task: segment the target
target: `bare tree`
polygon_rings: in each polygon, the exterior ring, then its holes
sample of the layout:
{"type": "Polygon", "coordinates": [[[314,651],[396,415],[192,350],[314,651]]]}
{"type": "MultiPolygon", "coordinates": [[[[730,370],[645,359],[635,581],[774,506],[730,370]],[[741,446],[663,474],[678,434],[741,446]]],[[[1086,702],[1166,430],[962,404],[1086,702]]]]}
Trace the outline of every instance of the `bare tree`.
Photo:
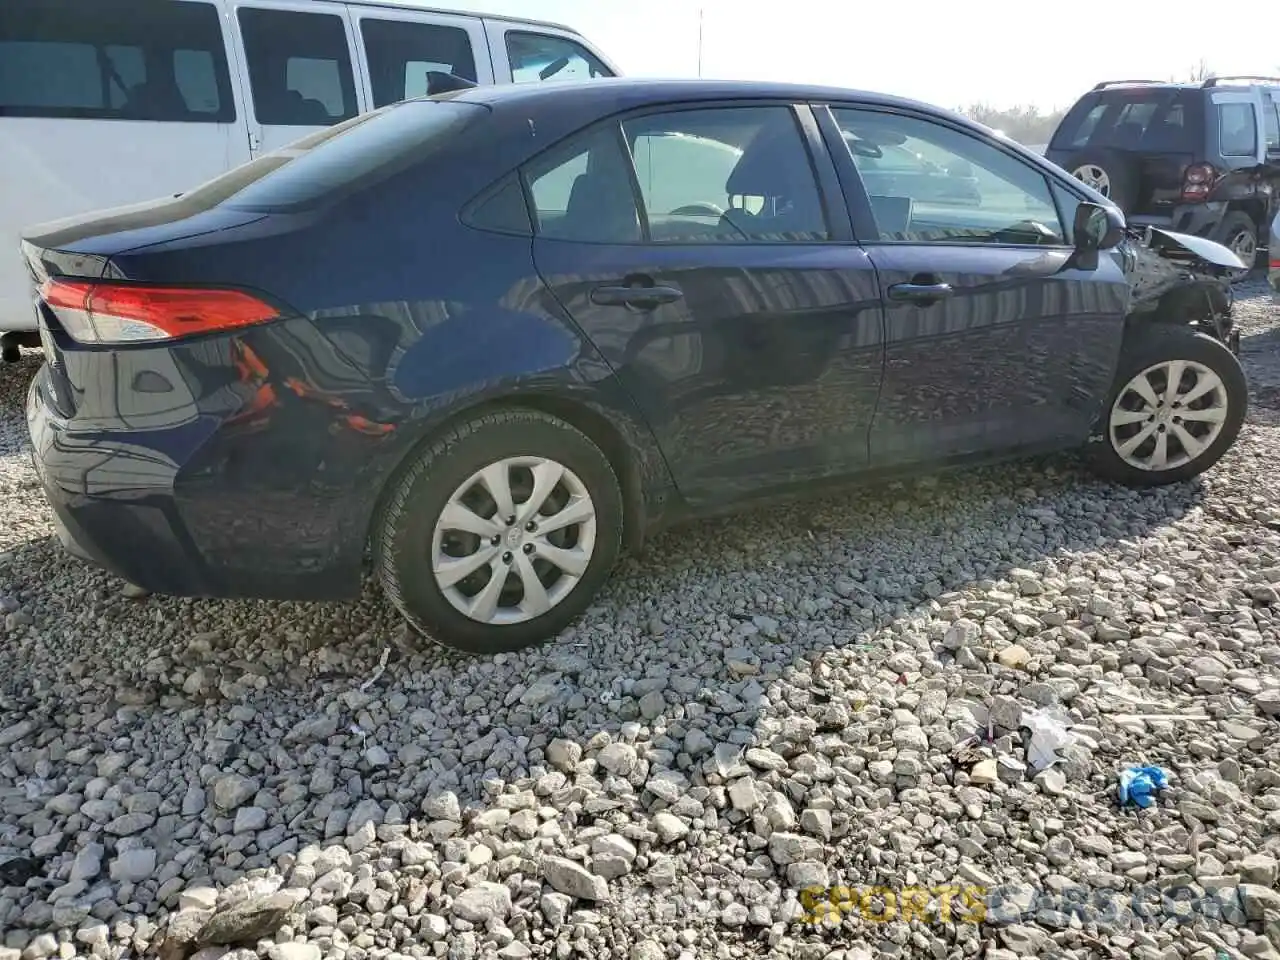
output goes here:
{"type": "Polygon", "coordinates": [[[991,128],[1000,130],[1010,137],[1024,144],[1035,145],[1047,143],[1063,117],[1063,111],[1052,111],[1044,114],[1035,105],[1024,105],[1002,110],[988,104],[977,103],[959,108],[959,112],[991,128]]]}
{"type": "Polygon", "coordinates": [[[1202,57],[1199,61],[1188,70],[1187,79],[1191,82],[1201,82],[1213,76],[1206,59],[1202,57]]]}

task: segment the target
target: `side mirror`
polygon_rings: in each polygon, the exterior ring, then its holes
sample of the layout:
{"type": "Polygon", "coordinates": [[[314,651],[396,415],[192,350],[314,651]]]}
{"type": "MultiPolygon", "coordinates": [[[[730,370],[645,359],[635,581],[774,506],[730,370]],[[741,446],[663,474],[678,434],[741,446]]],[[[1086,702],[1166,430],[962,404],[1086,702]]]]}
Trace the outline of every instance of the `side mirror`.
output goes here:
{"type": "Polygon", "coordinates": [[[1123,237],[1124,223],[1111,209],[1083,200],[1076,209],[1073,227],[1073,243],[1079,253],[1086,254],[1104,250],[1117,245],[1123,237]]]}

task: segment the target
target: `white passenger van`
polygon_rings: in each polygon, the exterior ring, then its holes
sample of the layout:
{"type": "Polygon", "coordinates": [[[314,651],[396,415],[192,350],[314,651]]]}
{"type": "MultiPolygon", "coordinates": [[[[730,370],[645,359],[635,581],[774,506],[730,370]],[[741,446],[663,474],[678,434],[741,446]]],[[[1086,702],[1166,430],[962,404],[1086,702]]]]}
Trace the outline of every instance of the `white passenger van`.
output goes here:
{"type": "Polygon", "coordinates": [[[257,156],[370,109],[428,93],[428,75],[449,74],[482,84],[594,78],[618,73],[606,57],[570,28],[546,23],[430,9],[397,0],[0,0],[0,329],[5,360],[17,359],[18,345],[39,345],[27,274],[19,253],[19,232],[24,226],[185,191],[257,156]]]}

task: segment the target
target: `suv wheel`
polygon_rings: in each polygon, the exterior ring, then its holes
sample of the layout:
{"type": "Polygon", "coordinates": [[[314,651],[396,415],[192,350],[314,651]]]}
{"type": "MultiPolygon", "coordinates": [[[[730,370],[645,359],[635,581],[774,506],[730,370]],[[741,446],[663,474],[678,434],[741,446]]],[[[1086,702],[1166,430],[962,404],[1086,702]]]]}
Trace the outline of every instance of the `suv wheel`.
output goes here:
{"type": "Polygon", "coordinates": [[[1067,160],[1063,167],[1074,176],[1103,195],[1125,211],[1129,211],[1136,198],[1137,176],[1136,168],[1130,159],[1112,151],[1095,149],[1081,151],[1067,160]]]}
{"type": "Polygon", "coordinates": [[[1232,250],[1249,269],[1254,268],[1258,252],[1258,227],[1249,215],[1241,211],[1234,211],[1227,214],[1215,232],[1213,239],[1232,250]]]}
{"type": "Polygon", "coordinates": [[[1100,424],[1087,452],[1094,468],[1101,476],[1130,486],[1151,487],[1190,479],[1210,468],[1231,447],[1243,424],[1247,403],[1247,384],[1237,358],[1220,342],[1187,326],[1153,323],[1130,334],[1100,424]]]}

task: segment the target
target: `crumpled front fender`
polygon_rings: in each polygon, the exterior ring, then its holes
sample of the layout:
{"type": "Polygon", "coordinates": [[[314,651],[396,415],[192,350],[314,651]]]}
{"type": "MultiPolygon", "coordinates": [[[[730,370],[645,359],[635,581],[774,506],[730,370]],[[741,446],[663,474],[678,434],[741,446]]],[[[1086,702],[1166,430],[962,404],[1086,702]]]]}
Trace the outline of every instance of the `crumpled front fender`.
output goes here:
{"type": "Polygon", "coordinates": [[[1178,322],[1202,326],[1229,346],[1236,341],[1231,314],[1234,301],[1231,282],[1248,269],[1229,248],[1204,238],[1149,227],[1138,236],[1131,235],[1127,243],[1127,267],[1131,293],[1129,318],[1165,322],[1178,322]]]}

